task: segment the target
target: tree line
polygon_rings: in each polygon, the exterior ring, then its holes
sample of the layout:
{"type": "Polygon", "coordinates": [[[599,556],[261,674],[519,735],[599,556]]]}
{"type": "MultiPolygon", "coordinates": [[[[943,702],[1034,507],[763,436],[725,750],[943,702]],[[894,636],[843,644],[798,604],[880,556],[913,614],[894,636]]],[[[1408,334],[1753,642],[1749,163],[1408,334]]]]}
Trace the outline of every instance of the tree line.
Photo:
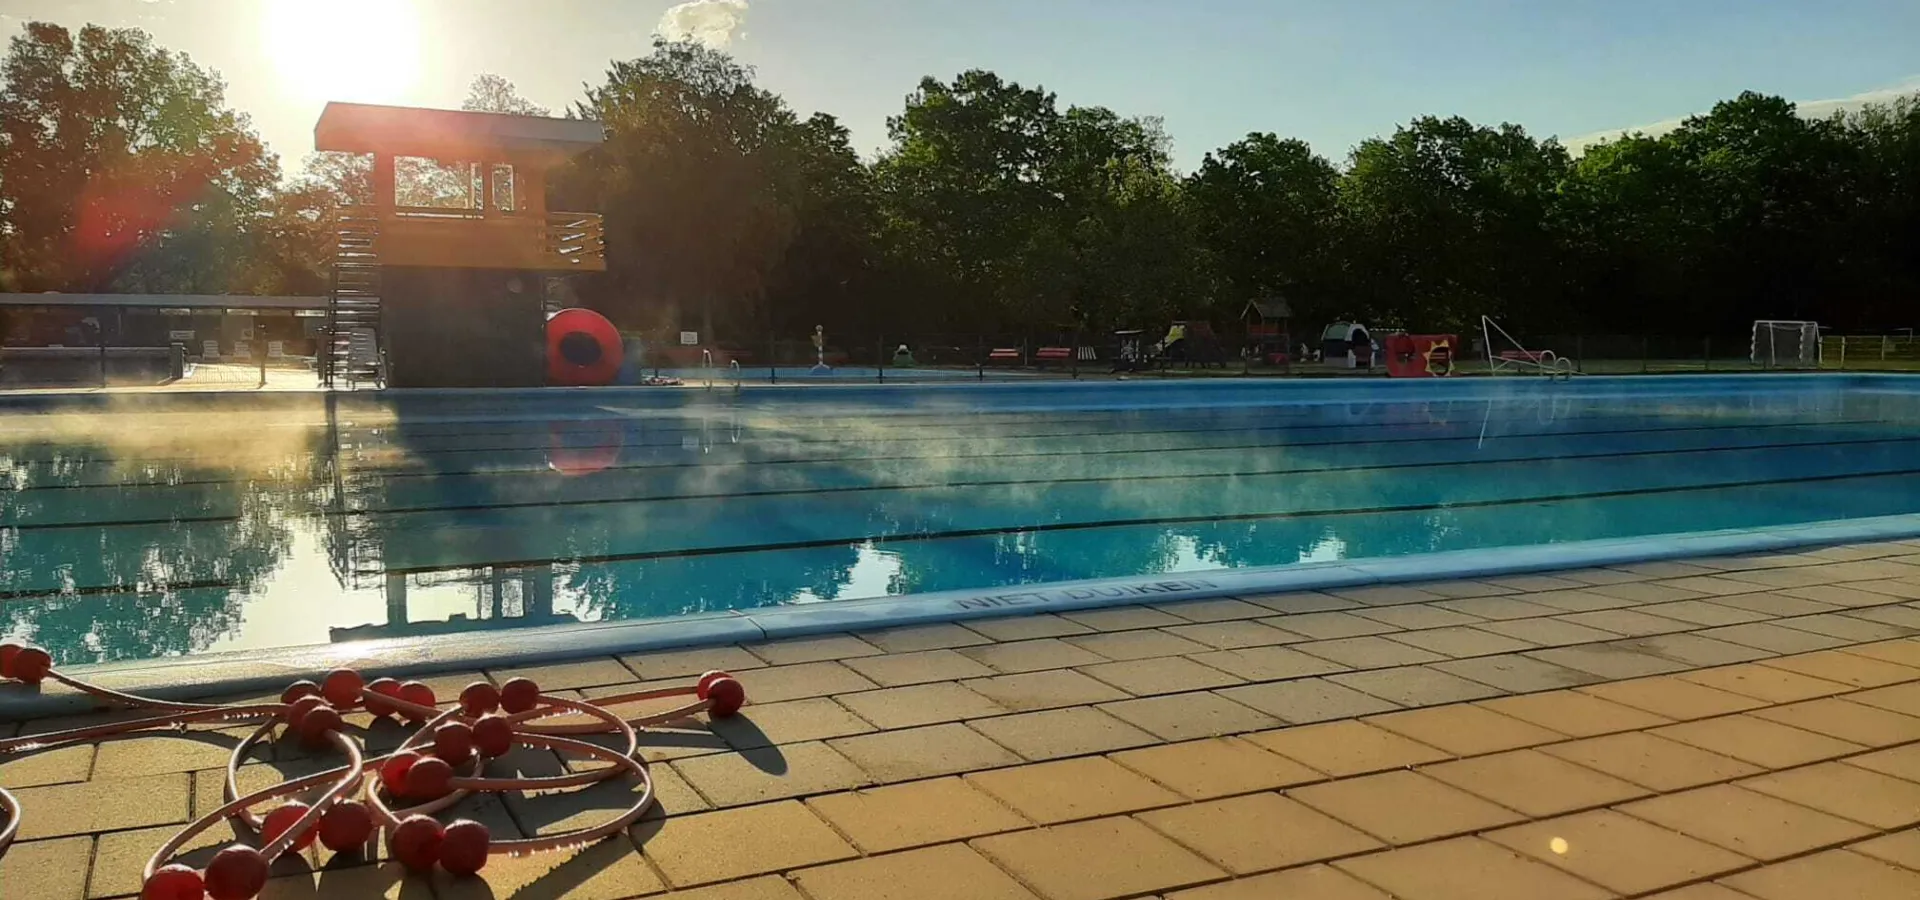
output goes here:
{"type": "MultiPolygon", "coordinates": [[[[700,44],[658,41],[644,57],[616,62],[563,113],[604,122],[608,141],[555,176],[551,206],[605,214],[609,272],[575,278],[574,293],[627,328],[692,330],[742,343],[807,334],[819,323],[835,334],[1051,334],[1160,326],[1175,318],[1233,322],[1250,299],[1286,298],[1301,330],[1343,317],[1422,330],[1467,328],[1488,313],[1521,330],[1675,335],[1740,334],[1754,318],[1805,318],[1853,331],[1905,327],[1920,290],[1920,104],[1916,97],[1811,121],[1782,98],[1746,92],[1662,135],[1629,134],[1588,147],[1579,156],[1516,125],[1422,116],[1333,160],[1300,140],[1260,131],[1208,154],[1195,172],[1177,172],[1161,120],[1061,102],[1054,94],[983,70],[923,79],[888,123],[888,145],[870,160],[854,151],[847,128],[830,114],[801,115],[736,59],[700,44]]],[[[339,205],[365,201],[365,161],[317,154],[290,180],[212,73],[135,31],[33,24],[11,42],[0,71],[0,290],[323,293],[339,205]]],[[[544,114],[497,75],[476,79],[467,109],[544,114]]],[[[466,184],[431,164],[400,173],[401,189],[428,206],[466,184]]]]}

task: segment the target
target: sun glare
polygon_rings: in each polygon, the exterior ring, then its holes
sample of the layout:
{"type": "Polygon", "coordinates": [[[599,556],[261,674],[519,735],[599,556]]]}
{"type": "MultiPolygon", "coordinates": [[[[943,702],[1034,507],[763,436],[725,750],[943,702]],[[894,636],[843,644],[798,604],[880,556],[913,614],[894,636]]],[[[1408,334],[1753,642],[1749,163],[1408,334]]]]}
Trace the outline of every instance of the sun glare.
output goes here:
{"type": "Polygon", "coordinates": [[[418,11],[410,0],[265,0],[262,41],[285,88],[305,99],[389,103],[404,102],[410,96],[420,76],[421,33],[418,11]]]}

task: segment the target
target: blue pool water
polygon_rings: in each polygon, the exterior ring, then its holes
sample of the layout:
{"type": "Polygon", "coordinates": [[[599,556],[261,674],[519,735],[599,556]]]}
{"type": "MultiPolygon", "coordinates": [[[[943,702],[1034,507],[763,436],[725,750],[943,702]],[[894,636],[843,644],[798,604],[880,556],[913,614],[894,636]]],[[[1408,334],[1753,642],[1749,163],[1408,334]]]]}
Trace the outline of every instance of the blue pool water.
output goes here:
{"type": "Polygon", "coordinates": [[[101,661],[566,622],[615,620],[958,589],[1773,525],[1920,512],[1920,383],[1893,377],[1752,377],[1317,383],[1245,381],[530,392],[134,399],[115,407],[38,405],[8,410],[0,452],[0,632],[43,642],[67,661],[101,661]]]}

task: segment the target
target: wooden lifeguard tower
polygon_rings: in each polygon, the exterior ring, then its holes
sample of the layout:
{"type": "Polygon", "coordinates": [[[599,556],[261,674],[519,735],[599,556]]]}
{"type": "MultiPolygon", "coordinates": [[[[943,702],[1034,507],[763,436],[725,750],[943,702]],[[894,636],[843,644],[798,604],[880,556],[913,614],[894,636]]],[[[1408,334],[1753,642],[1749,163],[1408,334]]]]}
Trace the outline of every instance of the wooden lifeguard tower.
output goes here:
{"type": "Polygon", "coordinates": [[[552,274],[605,270],[602,222],[597,214],[548,211],[546,185],[549,170],[604,142],[602,126],[592,121],[330,102],[315,127],[316,150],[372,155],[370,203],[343,211],[319,364],[323,384],[374,382],[396,387],[541,386],[545,370],[546,282],[552,274]],[[399,205],[396,193],[396,159],[431,159],[466,184],[466,203],[426,208],[399,205]]]}

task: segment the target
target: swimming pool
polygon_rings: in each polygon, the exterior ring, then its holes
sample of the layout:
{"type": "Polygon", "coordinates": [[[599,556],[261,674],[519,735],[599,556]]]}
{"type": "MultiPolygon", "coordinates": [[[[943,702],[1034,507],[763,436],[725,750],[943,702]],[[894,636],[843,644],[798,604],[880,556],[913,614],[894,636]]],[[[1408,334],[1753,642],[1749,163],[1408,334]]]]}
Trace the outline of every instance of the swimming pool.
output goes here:
{"type": "Polygon", "coordinates": [[[875,597],[1137,576],[1180,578],[1211,571],[1920,513],[1920,383],[1896,376],[1709,377],[1308,382],[1234,380],[704,389],[407,392],[383,395],[154,395],[8,398],[0,447],[0,633],[39,641],[70,664],[574,623],[650,619],[875,597]]]}

